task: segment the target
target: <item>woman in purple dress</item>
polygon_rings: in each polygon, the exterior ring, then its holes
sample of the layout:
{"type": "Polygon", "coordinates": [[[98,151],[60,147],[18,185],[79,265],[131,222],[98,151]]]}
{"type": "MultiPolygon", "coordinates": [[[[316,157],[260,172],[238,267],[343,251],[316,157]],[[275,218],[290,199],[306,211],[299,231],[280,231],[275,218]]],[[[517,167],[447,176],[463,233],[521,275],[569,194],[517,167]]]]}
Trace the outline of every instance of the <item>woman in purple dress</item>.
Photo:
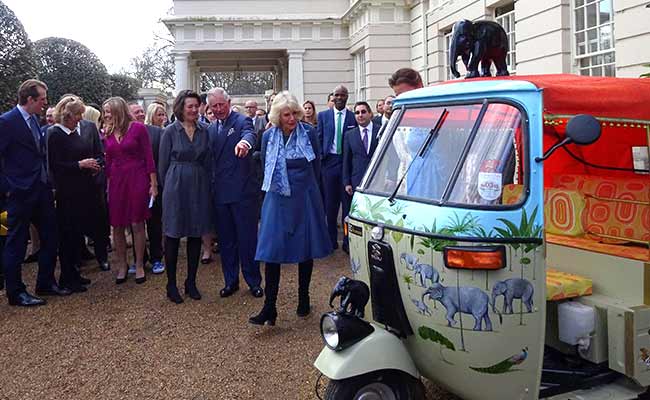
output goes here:
{"type": "Polygon", "coordinates": [[[140,284],[146,281],[143,264],[145,241],[144,221],[150,217],[149,205],[151,197],[155,198],[158,194],[156,171],[149,137],[145,125],[134,121],[129,112],[127,104],[121,97],[111,97],[103,103],[103,116],[106,127],[104,140],[106,156],[106,174],[108,181],[108,203],[110,224],[113,228],[113,235],[118,261],[116,283],[120,284],[126,282],[128,267],[126,256],[126,246],[125,229],[130,226],[133,232],[136,257],[136,283],[140,284]]]}

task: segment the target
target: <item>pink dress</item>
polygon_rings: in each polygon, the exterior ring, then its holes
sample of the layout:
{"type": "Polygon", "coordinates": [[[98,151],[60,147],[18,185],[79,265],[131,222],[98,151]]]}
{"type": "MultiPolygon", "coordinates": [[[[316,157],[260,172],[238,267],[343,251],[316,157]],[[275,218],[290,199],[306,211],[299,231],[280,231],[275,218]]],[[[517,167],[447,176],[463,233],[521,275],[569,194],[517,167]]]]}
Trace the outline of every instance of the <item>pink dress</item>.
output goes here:
{"type": "Polygon", "coordinates": [[[106,175],[108,179],[108,200],[109,218],[111,226],[128,226],[133,223],[143,222],[151,216],[148,206],[149,201],[150,173],[156,173],[150,140],[145,126],[138,122],[132,122],[119,144],[114,135],[107,136],[104,140],[106,156],[106,175]]]}

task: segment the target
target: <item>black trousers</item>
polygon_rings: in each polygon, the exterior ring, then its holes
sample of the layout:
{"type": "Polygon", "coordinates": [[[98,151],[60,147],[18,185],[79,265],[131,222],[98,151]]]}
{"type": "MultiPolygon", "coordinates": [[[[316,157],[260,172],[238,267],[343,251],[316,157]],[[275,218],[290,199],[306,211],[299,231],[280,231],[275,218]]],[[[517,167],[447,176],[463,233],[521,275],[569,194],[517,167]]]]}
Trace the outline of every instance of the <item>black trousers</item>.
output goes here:
{"type": "Polygon", "coordinates": [[[58,251],[61,270],[59,284],[64,287],[69,288],[74,288],[80,286],[80,274],[78,269],[82,261],[81,253],[83,244],[84,225],[92,225],[91,221],[88,220],[87,211],[88,206],[80,203],[77,199],[71,198],[64,198],[57,196],[56,212],[59,231],[59,236],[58,251]]]}
{"type": "Polygon", "coordinates": [[[161,193],[156,198],[151,209],[151,217],[146,222],[147,233],[149,240],[149,246],[148,261],[153,264],[153,263],[162,261],[163,256],[162,251],[162,242],[163,238],[162,231],[162,195],[161,193]]]}
{"type": "Polygon", "coordinates": [[[38,231],[41,243],[38,261],[39,266],[36,285],[37,288],[46,288],[50,285],[56,283],[54,272],[56,262],[57,244],[57,232],[56,215],[51,187],[40,182],[35,182],[29,190],[16,190],[11,193],[6,202],[8,215],[8,233],[3,255],[3,261],[6,285],[6,296],[11,297],[23,292],[26,288],[22,280],[21,268],[26,250],[30,223],[34,224],[38,231]]]}
{"type": "Polygon", "coordinates": [[[83,235],[80,238],[82,245],[86,245],[83,236],[84,235],[92,238],[94,245],[94,253],[97,260],[100,263],[108,261],[108,253],[107,249],[110,239],[110,230],[105,192],[105,185],[98,187],[93,187],[94,191],[92,195],[90,195],[88,200],[93,206],[89,213],[88,218],[81,226],[83,235]]]}

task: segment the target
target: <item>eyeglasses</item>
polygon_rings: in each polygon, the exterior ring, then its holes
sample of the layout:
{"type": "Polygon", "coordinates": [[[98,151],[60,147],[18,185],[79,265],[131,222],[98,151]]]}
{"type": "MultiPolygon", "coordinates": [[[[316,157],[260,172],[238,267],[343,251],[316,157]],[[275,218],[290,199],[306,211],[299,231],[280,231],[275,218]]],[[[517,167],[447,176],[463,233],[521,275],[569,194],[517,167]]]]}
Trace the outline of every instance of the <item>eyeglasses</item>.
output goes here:
{"type": "Polygon", "coordinates": [[[361,114],[365,114],[369,112],[368,111],[364,109],[362,110],[358,110],[354,112],[357,115],[361,114]]]}

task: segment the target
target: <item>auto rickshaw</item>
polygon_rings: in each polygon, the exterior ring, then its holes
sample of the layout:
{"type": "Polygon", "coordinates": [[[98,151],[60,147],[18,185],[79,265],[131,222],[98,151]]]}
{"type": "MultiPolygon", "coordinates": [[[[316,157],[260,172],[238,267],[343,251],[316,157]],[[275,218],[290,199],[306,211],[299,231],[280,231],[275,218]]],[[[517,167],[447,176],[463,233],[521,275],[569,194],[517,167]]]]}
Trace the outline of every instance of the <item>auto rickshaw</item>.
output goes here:
{"type": "Polygon", "coordinates": [[[650,80],[560,75],[485,78],[443,83],[402,94],[394,101],[394,111],[360,187],[356,188],[346,226],[350,245],[350,273],[339,281],[331,296],[340,296],[343,306],[321,317],[321,334],[326,345],[314,364],[329,380],[326,399],[414,399],[422,396],[421,376],[435,382],[464,399],[642,399],[650,382],[650,179],[648,164],[650,140],[650,80]]]}

